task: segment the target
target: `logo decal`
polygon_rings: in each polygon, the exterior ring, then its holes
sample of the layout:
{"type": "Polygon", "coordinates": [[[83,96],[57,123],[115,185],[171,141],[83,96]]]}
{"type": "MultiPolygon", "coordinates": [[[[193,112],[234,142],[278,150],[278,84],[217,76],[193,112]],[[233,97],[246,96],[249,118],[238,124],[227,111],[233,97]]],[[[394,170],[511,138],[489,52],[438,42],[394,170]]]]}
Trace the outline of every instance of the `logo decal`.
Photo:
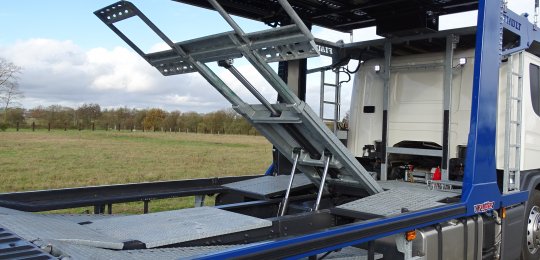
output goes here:
{"type": "Polygon", "coordinates": [[[490,211],[494,209],[494,204],[496,203],[492,201],[488,201],[481,204],[478,204],[474,205],[474,212],[477,213],[484,213],[490,211]]]}
{"type": "Polygon", "coordinates": [[[522,24],[515,20],[516,19],[511,18],[505,14],[503,15],[504,19],[504,22],[508,25],[518,30],[522,30],[521,29],[522,24]]]}
{"type": "Polygon", "coordinates": [[[334,52],[333,48],[319,45],[317,45],[318,48],[320,53],[322,54],[333,55],[334,53],[334,52]]]}

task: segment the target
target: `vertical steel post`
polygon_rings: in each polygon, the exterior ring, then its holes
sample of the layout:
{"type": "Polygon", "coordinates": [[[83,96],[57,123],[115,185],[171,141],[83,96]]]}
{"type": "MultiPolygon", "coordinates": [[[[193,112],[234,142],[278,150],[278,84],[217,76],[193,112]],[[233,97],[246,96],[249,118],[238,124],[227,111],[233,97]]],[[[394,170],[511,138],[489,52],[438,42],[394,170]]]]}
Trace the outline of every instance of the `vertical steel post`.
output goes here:
{"type": "Polygon", "coordinates": [[[383,115],[382,138],[382,147],[383,151],[381,151],[382,157],[381,169],[381,173],[380,180],[387,181],[387,164],[388,156],[387,152],[388,142],[388,128],[389,120],[388,122],[389,98],[389,92],[391,76],[392,45],[391,40],[387,39],[385,43],[385,53],[384,76],[384,80],[383,103],[383,115]]]}
{"type": "Polygon", "coordinates": [[[334,108],[334,123],[333,130],[335,134],[337,134],[339,118],[340,116],[340,85],[339,68],[340,67],[336,68],[335,83],[335,92],[334,103],[335,101],[334,108]]]}
{"type": "Polygon", "coordinates": [[[499,69],[501,61],[502,51],[503,13],[504,9],[502,0],[479,0],[478,20],[473,83],[470,129],[467,149],[466,164],[463,186],[462,201],[468,201],[468,212],[474,212],[473,204],[485,202],[486,198],[497,198],[500,194],[497,184],[495,153],[496,131],[499,77],[493,75],[499,75],[499,69]]]}
{"type": "Polygon", "coordinates": [[[452,35],[447,36],[446,43],[446,48],[444,64],[444,75],[443,98],[443,123],[442,146],[442,159],[441,164],[442,180],[449,180],[449,157],[450,131],[451,113],[452,91],[453,69],[454,50],[456,46],[456,36],[452,34],[452,35]]]}
{"type": "Polygon", "coordinates": [[[321,74],[320,95],[320,118],[324,120],[324,109],[325,93],[324,95],[325,87],[325,70],[321,70],[321,74]]]}

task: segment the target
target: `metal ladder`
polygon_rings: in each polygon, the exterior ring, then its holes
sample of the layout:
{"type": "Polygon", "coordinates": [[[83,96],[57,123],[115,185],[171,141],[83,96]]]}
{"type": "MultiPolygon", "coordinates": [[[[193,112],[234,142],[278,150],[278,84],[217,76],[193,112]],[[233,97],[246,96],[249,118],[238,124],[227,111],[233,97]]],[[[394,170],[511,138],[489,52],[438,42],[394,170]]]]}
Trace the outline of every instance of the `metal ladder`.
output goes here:
{"type": "Polygon", "coordinates": [[[519,52],[519,53],[512,55],[508,58],[508,64],[506,97],[505,128],[504,161],[504,170],[503,193],[507,193],[519,191],[520,176],[521,148],[522,114],[523,86],[524,64],[524,56],[523,52],[519,52]],[[518,56],[518,72],[514,71],[514,59],[518,56]],[[517,89],[515,89],[514,80],[517,80],[517,89]]]}
{"type": "Polygon", "coordinates": [[[233,29],[232,31],[181,42],[174,43],[157,28],[141,11],[128,1],[121,1],[94,12],[103,22],[148,62],[165,76],[195,72],[199,72],[209,83],[229,101],[237,112],[243,116],[283,154],[292,162],[298,155],[297,166],[298,170],[306,175],[316,185],[323,189],[327,171],[329,178],[328,183],[339,182],[360,187],[370,194],[375,194],[383,190],[367,171],[318,117],[307,104],[300,100],[267,63],[315,57],[319,55],[312,34],[286,0],[279,0],[275,3],[277,9],[282,9],[290,16],[293,24],[246,34],[240,27],[216,0],[208,0],[209,4],[216,10],[233,29]],[[138,17],[169,46],[170,50],[146,54],[113,24],[132,17],[138,17]],[[282,103],[272,104],[233,66],[233,59],[244,57],[264,77],[282,99],[282,103]],[[242,100],[206,63],[218,62],[218,65],[227,69],[256,97],[260,104],[249,104],[242,100]]]}
{"type": "Polygon", "coordinates": [[[340,74],[340,67],[332,69],[335,74],[335,83],[326,83],[326,76],[327,70],[321,70],[320,95],[320,118],[325,122],[332,122],[333,126],[333,130],[337,135],[340,114],[341,104],[341,86],[339,74],[340,74]],[[324,109],[325,105],[329,105],[334,106],[333,118],[325,118],[324,109]],[[335,91],[334,94],[334,101],[329,101],[326,97],[325,91],[327,87],[333,87],[335,91]]]}

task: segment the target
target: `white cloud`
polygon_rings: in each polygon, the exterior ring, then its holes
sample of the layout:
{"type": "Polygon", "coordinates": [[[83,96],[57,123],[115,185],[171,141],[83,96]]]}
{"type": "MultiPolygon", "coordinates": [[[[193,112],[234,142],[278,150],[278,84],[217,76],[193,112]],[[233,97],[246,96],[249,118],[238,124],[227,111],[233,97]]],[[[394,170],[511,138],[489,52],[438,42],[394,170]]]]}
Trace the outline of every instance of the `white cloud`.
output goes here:
{"type": "Polygon", "coordinates": [[[142,59],[132,51],[122,47],[115,47],[112,51],[101,48],[92,49],[86,53],[87,58],[86,71],[88,75],[93,79],[90,87],[100,90],[124,90],[128,92],[143,92],[148,90],[155,85],[157,72],[142,59]],[[103,68],[107,68],[105,71],[103,68]]]}
{"type": "MultiPolygon", "coordinates": [[[[21,77],[21,87],[26,97],[22,102],[25,107],[56,104],[71,106],[77,106],[83,103],[94,102],[106,107],[124,106],[141,108],[150,107],[160,107],[171,110],[178,109],[183,111],[192,110],[203,112],[229,107],[228,102],[197,73],[167,77],[163,76],[148,64],[132,50],[126,47],[83,49],[73,42],[48,39],[29,39],[0,47],[0,55],[23,67],[24,71],[21,77]]],[[[252,66],[245,61],[238,60],[236,66],[255,87],[272,102],[276,100],[276,93],[252,66]]],[[[474,25],[476,21],[476,12],[441,17],[441,29],[474,25]]],[[[219,69],[216,73],[234,90],[249,103],[259,102],[231,74],[223,69],[219,69]]],[[[308,102],[318,113],[320,92],[319,88],[320,82],[319,77],[310,75],[308,79],[308,102]]],[[[350,35],[315,26],[314,33],[316,37],[335,42],[339,40],[350,43],[350,35]]],[[[520,14],[529,11],[531,21],[533,16],[533,1],[510,0],[509,4],[510,8],[520,14]]],[[[354,31],[354,41],[368,40],[377,38],[374,27],[354,31]]],[[[348,110],[352,83],[343,86],[342,115],[348,110]]],[[[323,57],[309,61],[310,68],[331,64],[329,58],[323,57]]],[[[159,43],[150,48],[151,52],[170,49],[165,43],[159,43]]],[[[329,87],[327,95],[332,97],[332,91],[329,87]]],[[[215,64],[210,67],[216,68],[215,64]]]]}
{"type": "Polygon", "coordinates": [[[26,98],[22,102],[25,107],[29,108],[39,105],[45,105],[60,104],[75,107],[83,103],[94,102],[107,107],[124,106],[141,108],[150,107],[160,107],[171,110],[192,110],[204,112],[229,107],[223,98],[199,75],[195,73],[168,77],[163,76],[134,52],[124,47],[116,47],[112,49],[94,48],[86,51],[70,41],[60,41],[48,39],[31,39],[6,46],[0,46],[0,56],[7,58],[24,69],[20,81],[21,88],[25,93],[26,98]],[[192,97],[186,100],[178,97],[192,97]]]}

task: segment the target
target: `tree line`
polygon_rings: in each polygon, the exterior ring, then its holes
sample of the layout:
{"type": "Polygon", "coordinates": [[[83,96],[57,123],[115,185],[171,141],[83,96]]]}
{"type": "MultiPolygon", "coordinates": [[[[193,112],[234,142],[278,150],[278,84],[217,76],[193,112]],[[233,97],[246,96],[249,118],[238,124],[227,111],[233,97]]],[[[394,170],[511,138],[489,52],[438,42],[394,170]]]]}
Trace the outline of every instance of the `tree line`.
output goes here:
{"type": "Polygon", "coordinates": [[[104,109],[98,104],[83,104],[77,108],[73,108],[59,105],[52,105],[47,107],[39,106],[31,109],[17,108],[10,108],[4,111],[5,119],[5,127],[12,127],[28,128],[33,125],[37,128],[68,129],[74,129],[83,130],[87,129],[104,130],[156,131],[225,134],[239,134],[252,135],[257,134],[256,130],[240,115],[231,109],[212,112],[204,114],[195,112],[166,111],[158,108],[140,109],[120,108],[104,109]]]}

